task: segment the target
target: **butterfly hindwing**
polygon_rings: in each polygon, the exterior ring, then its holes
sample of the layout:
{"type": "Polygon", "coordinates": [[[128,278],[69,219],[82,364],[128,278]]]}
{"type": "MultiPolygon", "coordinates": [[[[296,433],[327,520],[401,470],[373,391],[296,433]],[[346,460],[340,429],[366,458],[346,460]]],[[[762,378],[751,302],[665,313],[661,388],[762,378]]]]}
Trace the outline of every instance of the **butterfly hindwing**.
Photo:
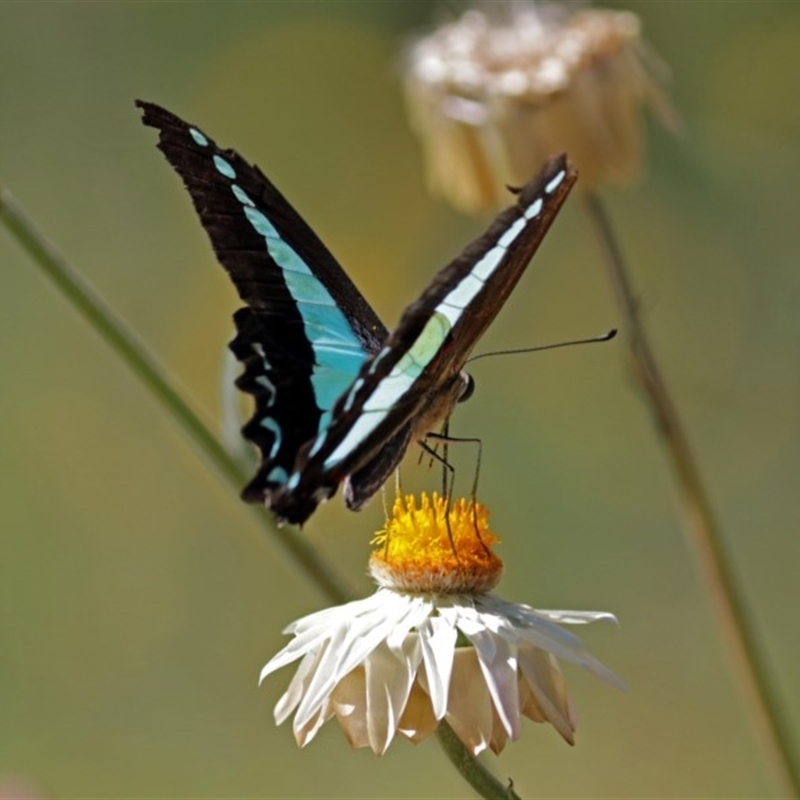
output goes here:
{"type": "Polygon", "coordinates": [[[367,358],[378,350],[388,333],[372,309],[318,237],[265,176],[233,150],[222,150],[200,130],[155,104],[138,101],[144,123],[159,130],[159,147],[183,180],[219,260],[229,274],[246,306],[235,314],[237,333],[230,347],[245,367],[237,385],[255,397],[255,413],[242,431],[261,451],[263,464],[243,494],[246,500],[270,502],[270,494],[287,482],[300,448],[327,427],[335,401],[348,389],[367,358]]]}

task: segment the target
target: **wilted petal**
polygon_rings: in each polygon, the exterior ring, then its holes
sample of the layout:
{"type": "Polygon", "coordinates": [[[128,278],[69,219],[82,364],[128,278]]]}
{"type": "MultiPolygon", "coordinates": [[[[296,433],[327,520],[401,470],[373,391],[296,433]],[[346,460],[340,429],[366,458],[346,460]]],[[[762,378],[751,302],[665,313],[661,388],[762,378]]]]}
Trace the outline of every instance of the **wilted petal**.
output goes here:
{"type": "Polygon", "coordinates": [[[510,737],[505,725],[500,718],[495,709],[493,717],[494,724],[493,725],[491,738],[489,742],[489,747],[495,754],[499,754],[504,748],[510,738],[513,740],[519,737],[510,737]]]}
{"type": "Polygon", "coordinates": [[[340,681],[334,689],[331,695],[331,700],[337,719],[349,742],[354,748],[361,748],[370,746],[368,726],[366,696],[366,680],[364,666],[359,666],[340,681]]]}
{"type": "Polygon", "coordinates": [[[416,658],[411,652],[401,661],[385,643],[374,649],[365,663],[366,675],[366,691],[370,745],[375,753],[380,755],[385,752],[394,736],[398,721],[406,704],[420,659],[417,643],[412,641],[408,651],[416,651],[416,658]]]}
{"type": "Polygon", "coordinates": [[[547,718],[530,689],[527,681],[524,677],[521,668],[518,677],[521,714],[536,722],[546,722],[547,718]]]}
{"type": "Polygon", "coordinates": [[[446,719],[458,737],[475,756],[485,750],[491,741],[494,724],[494,711],[492,702],[475,650],[471,648],[457,648],[454,657],[453,671],[451,680],[449,705],[446,719]]]}
{"type": "Polygon", "coordinates": [[[562,676],[556,661],[547,653],[531,646],[520,650],[519,657],[520,672],[536,701],[538,709],[570,745],[574,743],[574,726],[562,676]]]}
{"type": "Polygon", "coordinates": [[[414,742],[420,741],[435,731],[440,720],[435,716],[429,694],[422,688],[419,681],[415,681],[403,712],[398,723],[398,730],[414,742]]]}

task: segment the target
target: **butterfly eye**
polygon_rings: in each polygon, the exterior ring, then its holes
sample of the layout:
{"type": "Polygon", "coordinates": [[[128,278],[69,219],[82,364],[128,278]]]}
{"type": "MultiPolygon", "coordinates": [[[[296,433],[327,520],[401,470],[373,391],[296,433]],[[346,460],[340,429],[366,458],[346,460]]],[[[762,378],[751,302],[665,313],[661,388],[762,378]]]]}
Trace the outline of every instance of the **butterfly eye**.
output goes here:
{"type": "Polygon", "coordinates": [[[463,372],[461,374],[463,382],[463,388],[462,392],[458,398],[457,402],[463,402],[469,399],[473,395],[475,388],[475,382],[473,377],[469,373],[463,372]]]}

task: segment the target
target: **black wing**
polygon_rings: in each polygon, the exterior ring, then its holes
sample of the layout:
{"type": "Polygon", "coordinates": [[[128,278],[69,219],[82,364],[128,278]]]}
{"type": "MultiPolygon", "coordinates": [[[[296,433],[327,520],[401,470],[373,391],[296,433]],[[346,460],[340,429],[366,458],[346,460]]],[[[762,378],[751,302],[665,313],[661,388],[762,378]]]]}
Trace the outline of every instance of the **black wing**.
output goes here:
{"type": "MultiPolygon", "coordinates": [[[[377,474],[388,461],[384,450],[388,441],[406,443],[430,430],[431,421],[448,415],[466,385],[460,372],[472,348],[502,307],[534,254],[578,177],[563,155],[549,161],[536,178],[521,189],[515,205],[500,213],[486,232],[438,274],[419,300],[409,306],[379,353],[364,364],[351,389],[335,404],[332,422],[318,434],[312,446],[301,451],[295,471],[273,500],[273,511],[292,522],[306,519],[321,500],[331,495],[346,476],[357,476],[364,490],[356,486],[351,494],[362,503],[368,491],[374,491],[387,476],[377,474]]],[[[400,459],[394,454],[393,465],[400,459]]]]}
{"type": "Polygon", "coordinates": [[[271,493],[284,484],[293,470],[299,448],[326,428],[336,401],[349,387],[367,358],[378,350],[388,333],[372,309],[321,241],[262,172],[231,149],[223,150],[197,128],[155,104],[137,100],[136,105],[143,110],[143,122],[159,131],[158,147],[183,180],[219,260],[229,274],[246,306],[235,313],[237,334],[229,346],[245,367],[237,385],[255,397],[256,410],[242,433],[259,447],[263,459],[257,474],[243,492],[245,500],[270,503],[271,493]]]}

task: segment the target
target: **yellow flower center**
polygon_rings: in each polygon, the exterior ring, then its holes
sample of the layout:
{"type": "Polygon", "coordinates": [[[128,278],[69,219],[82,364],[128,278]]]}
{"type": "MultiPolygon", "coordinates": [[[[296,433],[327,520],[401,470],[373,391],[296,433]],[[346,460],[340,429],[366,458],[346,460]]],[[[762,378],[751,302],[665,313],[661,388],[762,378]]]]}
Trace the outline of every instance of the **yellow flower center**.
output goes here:
{"type": "Polygon", "coordinates": [[[413,495],[397,496],[391,517],[373,539],[372,543],[378,545],[370,557],[370,572],[380,585],[402,591],[448,594],[478,593],[489,591],[499,581],[503,563],[489,548],[500,539],[488,529],[489,510],[483,505],[463,498],[450,505],[435,493],[431,497],[423,493],[418,504],[413,495]]]}

